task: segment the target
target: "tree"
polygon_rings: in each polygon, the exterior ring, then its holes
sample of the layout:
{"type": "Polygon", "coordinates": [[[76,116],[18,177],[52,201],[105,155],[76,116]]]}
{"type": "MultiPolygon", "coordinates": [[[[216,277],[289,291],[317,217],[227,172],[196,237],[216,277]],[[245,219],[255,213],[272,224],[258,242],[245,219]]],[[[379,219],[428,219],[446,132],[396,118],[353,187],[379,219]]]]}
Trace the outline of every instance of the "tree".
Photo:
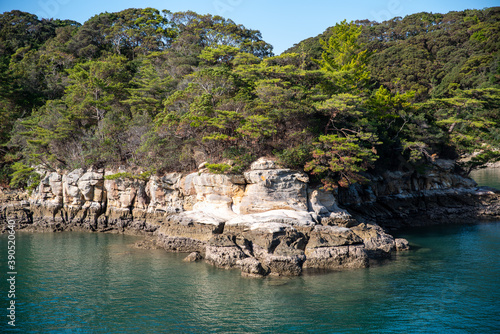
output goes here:
{"type": "Polygon", "coordinates": [[[368,181],[365,177],[360,174],[372,166],[378,157],[370,148],[364,147],[363,142],[365,138],[352,135],[341,136],[333,134],[331,135],[323,135],[319,137],[318,142],[314,143],[315,148],[312,153],[313,159],[305,165],[305,170],[310,172],[314,175],[318,175],[322,177],[323,188],[326,190],[333,190],[337,184],[344,188],[354,183],[368,181]]]}
{"type": "Polygon", "coordinates": [[[170,75],[163,59],[169,55],[158,53],[152,53],[141,60],[136,72],[130,83],[130,88],[128,88],[129,97],[122,102],[130,106],[130,109],[133,115],[146,114],[152,119],[163,109],[163,104],[165,100],[175,89],[177,81],[170,75]]]}
{"type": "Polygon", "coordinates": [[[349,92],[358,89],[363,89],[367,84],[370,79],[370,73],[367,66],[367,62],[370,54],[367,50],[362,50],[363,45],[358,40],[361,33],[361,27],[352,22],[348,24],[345,19],[340,24],[336,24],[332,31],[332,34],[328,41],[320,40],[320,42],[323,47],[323,52],[320,60],[317,61],[321,69],[328,73],[334,86],[334,90],[338,92],[349,92]]]}

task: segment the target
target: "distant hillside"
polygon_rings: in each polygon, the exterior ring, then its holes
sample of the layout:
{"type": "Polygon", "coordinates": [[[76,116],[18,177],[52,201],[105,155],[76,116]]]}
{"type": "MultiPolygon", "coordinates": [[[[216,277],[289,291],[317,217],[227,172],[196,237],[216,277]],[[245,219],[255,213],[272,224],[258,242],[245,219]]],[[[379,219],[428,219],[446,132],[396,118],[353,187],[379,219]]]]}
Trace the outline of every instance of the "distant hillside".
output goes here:
{"type": "MultiPolygon", "coordinates": [[[[416,90],[419,101],[431,97],[450,97],[450,92],[458,88],[463,90],[474,88],[497,87],[500,83],[500,7],[493,7],[482,10],[468,10],[446,14],[418,13],[401,18],[397,17],[381,23],[366,20],[354,22],[363,27],[360,40],[366,44],[364,48],[375,52],[369,63],[373,79],[394,91],[416,90]]],[[[308,55],[308,60],[321,58],[322,48],[319,39],[328,40],[334,30],[330,27],[320,35],[302,41],[285,51],[285,53],[304,53],[308,55]]]]}

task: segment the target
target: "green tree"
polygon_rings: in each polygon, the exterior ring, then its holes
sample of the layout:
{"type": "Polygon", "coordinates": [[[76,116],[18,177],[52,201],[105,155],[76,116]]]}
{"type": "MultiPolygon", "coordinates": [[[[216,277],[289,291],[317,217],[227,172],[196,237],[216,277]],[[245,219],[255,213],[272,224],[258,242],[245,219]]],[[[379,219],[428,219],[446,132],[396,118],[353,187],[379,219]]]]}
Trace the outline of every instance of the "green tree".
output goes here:
{"type": "Polygon", "coordinates": [[[314,143],[315,147],[312,154],[314,159],[307,163],[305,167],[305,171],[310,171],[313,175],[317,175],[321,176],[324,189],[329,190],[333,190],[338,185],[345,187],[357,182],[364,182],[368,180],[360,174],[372,166],[378,157],[371,149],[366,147],[363,143],[364,138],[353,135],[341,136],[333,134],[331,135],[323,135],[319,137],[318,142],[314,143]]]}
{"type": "Polygon", "coordinates": [[[328,41],[320,40],[324,50],[321,56],[321,59],[317,61],[323,71],[327,72],[332,81],[335,91],[340,92],[348,92],[357,89],[363,89],[367,84],[370,79],[370,74],[367,63],[370,54],[366,49],[362,50],[363,45],[360,43],[359,38],[362,28],[354,23],[347,23],[345,19],[340,24],[336,24],[332,30],[332,34],[328,41]]]}

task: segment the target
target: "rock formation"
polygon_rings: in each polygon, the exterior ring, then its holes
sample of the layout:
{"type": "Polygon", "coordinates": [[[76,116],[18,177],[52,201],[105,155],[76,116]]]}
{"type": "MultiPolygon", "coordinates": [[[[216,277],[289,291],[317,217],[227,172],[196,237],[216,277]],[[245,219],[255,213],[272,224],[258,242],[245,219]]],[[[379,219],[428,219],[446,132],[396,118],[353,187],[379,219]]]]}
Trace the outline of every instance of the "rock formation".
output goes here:
{"type": "Polygon", "coordinates": [[[479,216],[499,216],[499,193],[493,189],[476,188],[474,182],[450,173],[452,166],[449,161],[439,161],[434,170],[422,175],[388,172],[365,186],[355,186],[335,192],[328,192],[310,185],[306,174],[277,166],[274,161],[262,158],[251,164],[250,170],[241,175],[210,174],[201,164],[199,171],[186,175],[175,173],[151,176],[147,180],[119,170],[80,169],[69,172],[39,171],[42,177],[39,187],[28,197],[4,191],[0,194],[5,202],[0,208],[0,217],[3,221],[15,220],[20,228],[45,231],[80,230],[144,234],[148,239],[141,247],[160,247],[170,251],[192,253],[185,261],[195,261],[201,258],[220,268],[237,268],[246,276],[284,275],[299,275],[304,270],[333,270],[368,267],[371,261],[390,257],[393,252],[409,249],[405,239],[395,239],[380,226],[399,227],[407,222],[420,224],[432,222],[439,214],[464,215],[464,210],[479,216]]]}

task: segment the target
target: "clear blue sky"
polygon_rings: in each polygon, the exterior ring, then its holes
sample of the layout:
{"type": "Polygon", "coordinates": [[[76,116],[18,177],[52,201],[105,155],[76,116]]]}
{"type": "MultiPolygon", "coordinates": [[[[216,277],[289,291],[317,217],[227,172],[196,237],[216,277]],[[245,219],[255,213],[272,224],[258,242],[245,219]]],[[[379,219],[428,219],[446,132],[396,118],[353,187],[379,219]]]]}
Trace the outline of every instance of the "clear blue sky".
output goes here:
{"type": "Polygon", "coordinates": [[[403,16],[424,11],[435,13],[442,13],[467,9],[482,9],[487,7],[500,6],[500,0],[379,0],[345,0],[341,1],[329,0],[312,1],[296,0],[165,0],[85,0],[0,0],[0,13],[17,9],[35,14],[42,18],[49,18],[70,19],[83,23],[92,16],[104,12],[115,12],[130,8],[138,8],[151,7],[158,9],[167,9],[173,12],[191,10],[201,14],[216,14],[228,18],[248,28],[260,30],[265,41],[273,45],[275,54],[279,54],[296,43],[306,38],[318,35],[327,28],[344,19],[348,20],[367,19],[379,22],[396,16],[403,16]]]}

